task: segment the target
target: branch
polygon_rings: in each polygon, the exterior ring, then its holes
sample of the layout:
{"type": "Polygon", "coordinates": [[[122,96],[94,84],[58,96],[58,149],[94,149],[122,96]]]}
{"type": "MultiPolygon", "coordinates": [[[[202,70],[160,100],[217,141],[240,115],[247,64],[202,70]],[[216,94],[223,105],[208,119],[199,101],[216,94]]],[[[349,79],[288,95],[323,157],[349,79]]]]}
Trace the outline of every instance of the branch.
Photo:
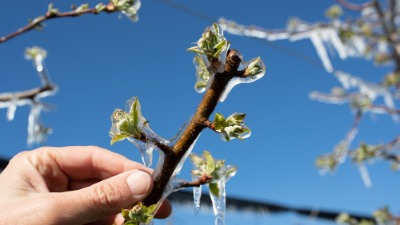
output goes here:
{"type": "Polygon", "coordinates": [[[154,186],[152,191],[148,197],[144,200],[144,204],[148,206],[156,203],[161,199],[163,192],[175,170],[177,166],[186,153],[197,139],[201,132],[205,127],[204,123],[211,115],[230,80],[235,77],[243,75],[244,71],[237,71],[241,61],[239,54],[234,50],[229,50],[226,59],[225,72],[215,74],[210,86],[206,92],[197,108],[196,112],[189,123],[175,144],[173,145],[171,154],[165,156],[163,165],[160,167],[162,172],[154,178],[154,186]]]}
{"type": "Polygon", "coordinates": [[[396,48],[396,43],[395,45],[396,40],[394,40],[391,30],[388,26],[385,20],[385,16],[383,11],[378,1],[377,0],[373,0],[373,5],[375,8],[379,17],[379,20],[381,24],[383,30],[386,36],[386,38],[388,42],[392,49],[392,55],[394,62],[395,60],[396,68],[396,72],[400,71],[400,57],[399,53],[396,48]]]}
{"type": "Polygon", "coordinates": [[[204,176],[200,177],[196,180],[191,182],[187,182],[181,183],[178,187],[178,189],[190,187],[198,187],[205,184],[210,180],[211,180],[211,177],[210,177],[206,175],[202,175],[204,176]]]}
{"type": "MultiPolygon", "coordinates": [[[[2,37],[0,37],[0,44],[1,44],[13,38],[33,29],[39,27],[41,23],[47,20],[59,18],[71,17],[75,17],[80,16],[84,14],[98,14],[99,12],[100,11],[95,8],[92,8],[84,10],[76,11],[77,10],[64,12],[56,13],[48,12],[44,15],[36,18],[31,22],[27,25],[19,29],[14,32],[2,37]]],[[[109,13],[111,13],[117,11],[115,7],[110,3],[101,11],[103,11],[109,13]]]]}
{"type": "Polygon", "coordinates": [[[6,93],[0,94],[0,103],[5,102],[10,102],[14,100],[15,99],[21,100],[25,99],[30,100],[34,100],[36,97],[37,96],[48,91],[54,91],[56,88],[56,86],[50,84],[41,87],[19,92],[11,93],[6,93]]]}
{"type": "Polygon", "coordinates": [[[342,6],[349,10],[358,11],[362,11],[364,9],[373,5],[373,2],[368,2],[361,4],[357,4],[351,3],[346,0],[337,0],[338,3],[342,6]]]}

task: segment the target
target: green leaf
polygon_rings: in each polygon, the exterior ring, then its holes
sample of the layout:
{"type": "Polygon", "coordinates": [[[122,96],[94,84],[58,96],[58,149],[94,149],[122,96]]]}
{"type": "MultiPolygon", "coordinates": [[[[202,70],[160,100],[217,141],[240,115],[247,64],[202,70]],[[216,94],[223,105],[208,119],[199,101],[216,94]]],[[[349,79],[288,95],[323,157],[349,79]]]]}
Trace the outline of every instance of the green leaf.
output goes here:
{"type": "Polygon", "coordinates": [[[198,89],[199,89],[207,87],[207,82],[203,81],[198,81],[197,83],[196,81],[195,88],[198,89]]]}
{"type": "Polygon", "coordinates": [[[217,160],[215,168],[217,169],[215,170],[218,170],[222,168],[222,166],[223,168],[225,164],[225,160],[217,160]]]}
{"type": "Polygon", "coordinates": [[[121,212],[124,219],[127,220],[129,219],[129,211],[131,210],[126,209],[122,209],[122,211],[121,212]]]}
{"type": "Polygon", "coordinates": [[[227,41],[225,40],[224,40],[220,42],[216,45],[215,45],[213,49],[216,52],[212,55],[216,58],[217,58],[224,48],[222,48],[226,45],[227,41]]]}
{"type": "Polygon", "coordinates": [[[136,99],[135,97],[135,101],[133,103],[131,107],[130,114],[132,116],[134,125],[137,126],[139,122],[140,112],[140,104],[137,97],[136,99]]]}
{"type": "Polygon", "coordinates": [[[215,168],[215,163],[214,159],[210,153],[211,152],[205,151],[204,150],[204,155],[206,162],[206,170],[207,174],[212,174],[214,172],[215,168]]]}
{"type": "Polygon", "coordinates": [[[222,114],[218,113],[216,113],[215,115],[214,122],[213,120],[214,126],[216,131],[221,132],[226,125],[226,123],[225,119],[222,114]]]}
{"type": "Polygon", "coordinates": [[[220,191],[219,187],[217,183],[209,183],[209,190],[214,196],[219,197],[220,195],[220,191]]]}
{"type": "Polygon", "coordinates": [[[154,204],[148,207],[148,213],[153,214],[157,208],[157,206],[158,205],[154,204]]]}
{"type": "Polygon", "coordinates": [[[112,145],[117,142],[121,141],[129,137],[128,135],[122,134],[116,134],[112,137],[111,141],[111,145],[112,145]]]}
{"type": "Polygon", "coordinates": [[[106,7],[103,3],[99,3],[95,6],[96,12],[97,13],[98,13],[104,10],[106,7]]]}
{"type": "Polygon", "coordinates": [[[192,154],[189,156],[192,162],[196,168],[201,168],[201,166],[203,166],[205,162],[204,163],[204,159],[194,154],[192,154]]]}
{"type": "Polygon", "coordinates": [[[214,31],[215,29],[216,34],[220,34],[221,32],[217,23],[213,23],[214,31]]]}
{"type": "Polygon", "coordinates": [[[229,169],[225,172],[225,177],[229,177],[228,178],[233,176],[237,171],[237,167],[233,167],[229,169]]]}
{"type": "Polygon", "coordinates": [[[187,49],[187,51],[189,51],[193,52],[197,54],[204,54],[204,51],[202,50],[197,46],[193,46],[193,47],[187,49]]]}

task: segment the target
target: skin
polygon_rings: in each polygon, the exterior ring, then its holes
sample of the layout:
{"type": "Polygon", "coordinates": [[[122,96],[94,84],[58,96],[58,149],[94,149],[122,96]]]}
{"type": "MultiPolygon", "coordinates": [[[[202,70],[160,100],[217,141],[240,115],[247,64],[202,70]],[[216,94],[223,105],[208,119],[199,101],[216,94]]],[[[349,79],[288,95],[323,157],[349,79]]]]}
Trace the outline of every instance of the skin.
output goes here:
{"type": "MultiPolygon", "coordinates": [[[[30,151],[22,152],[15,156],[0,175],[0,224],[60,225],[99,224],[123,224],[123,218],[119,213],[122,208],[127,208],[141,201],[151,192],[153,185],[151,177],[152,171],[141,164],[130,160],[120,155],[99,147],[89,146],[78,146],[57,148],[51,147],[45,147],[30,151]]],[[[162,218],[168,217],[171,212],[171,205],[164,201],[155,217],[162,218]]]]}

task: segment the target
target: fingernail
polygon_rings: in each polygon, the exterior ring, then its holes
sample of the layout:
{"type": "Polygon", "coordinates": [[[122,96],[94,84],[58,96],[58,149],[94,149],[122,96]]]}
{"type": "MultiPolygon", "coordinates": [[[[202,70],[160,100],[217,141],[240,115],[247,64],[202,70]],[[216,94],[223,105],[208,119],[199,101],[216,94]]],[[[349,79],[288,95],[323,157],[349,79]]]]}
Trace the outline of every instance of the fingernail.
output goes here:
{"type": "Polygon", "coordinates": [[[147,173],[143,171],[139,170],[135,170],[128,176],[126,180],[129,187],[134,197],[139,197],[143,195],[148,194],[151,184],[151,176],[147,173]]]}

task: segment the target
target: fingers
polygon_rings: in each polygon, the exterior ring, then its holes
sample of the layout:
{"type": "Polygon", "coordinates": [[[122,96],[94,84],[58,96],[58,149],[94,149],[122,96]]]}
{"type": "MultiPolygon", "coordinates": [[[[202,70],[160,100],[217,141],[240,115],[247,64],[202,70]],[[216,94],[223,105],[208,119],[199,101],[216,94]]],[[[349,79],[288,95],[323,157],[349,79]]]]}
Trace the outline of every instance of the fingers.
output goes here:
{"type": "Polygon", "coordinates": [[[103,217],[114,215],[120,212],[121,208],[126,208],[143,200],[151,191],[153,182],[150,174],[142,170],[132,170],[134,171],[125,172],[87,187],[79,190],[61,193],[57,196],[57,201],[61,201],[63,205],[63,214],[68,216],[68,218],[63,218],[67,221],[70,221],[70,224],[81,224],[91,222],[100,218],[103,217]]]}
{"type": "Polygon", "coordinates": [[[136,169],[148,170],[146,167],[139,163],[132,161],[121,155],[95,146],[75,146],[73,147],[69,147],[59,148],[52,152],[57,163],[64,173],[73,180],[83,180],[95,178],[102,180],[116,175],[129,170],[136,169]]]}

